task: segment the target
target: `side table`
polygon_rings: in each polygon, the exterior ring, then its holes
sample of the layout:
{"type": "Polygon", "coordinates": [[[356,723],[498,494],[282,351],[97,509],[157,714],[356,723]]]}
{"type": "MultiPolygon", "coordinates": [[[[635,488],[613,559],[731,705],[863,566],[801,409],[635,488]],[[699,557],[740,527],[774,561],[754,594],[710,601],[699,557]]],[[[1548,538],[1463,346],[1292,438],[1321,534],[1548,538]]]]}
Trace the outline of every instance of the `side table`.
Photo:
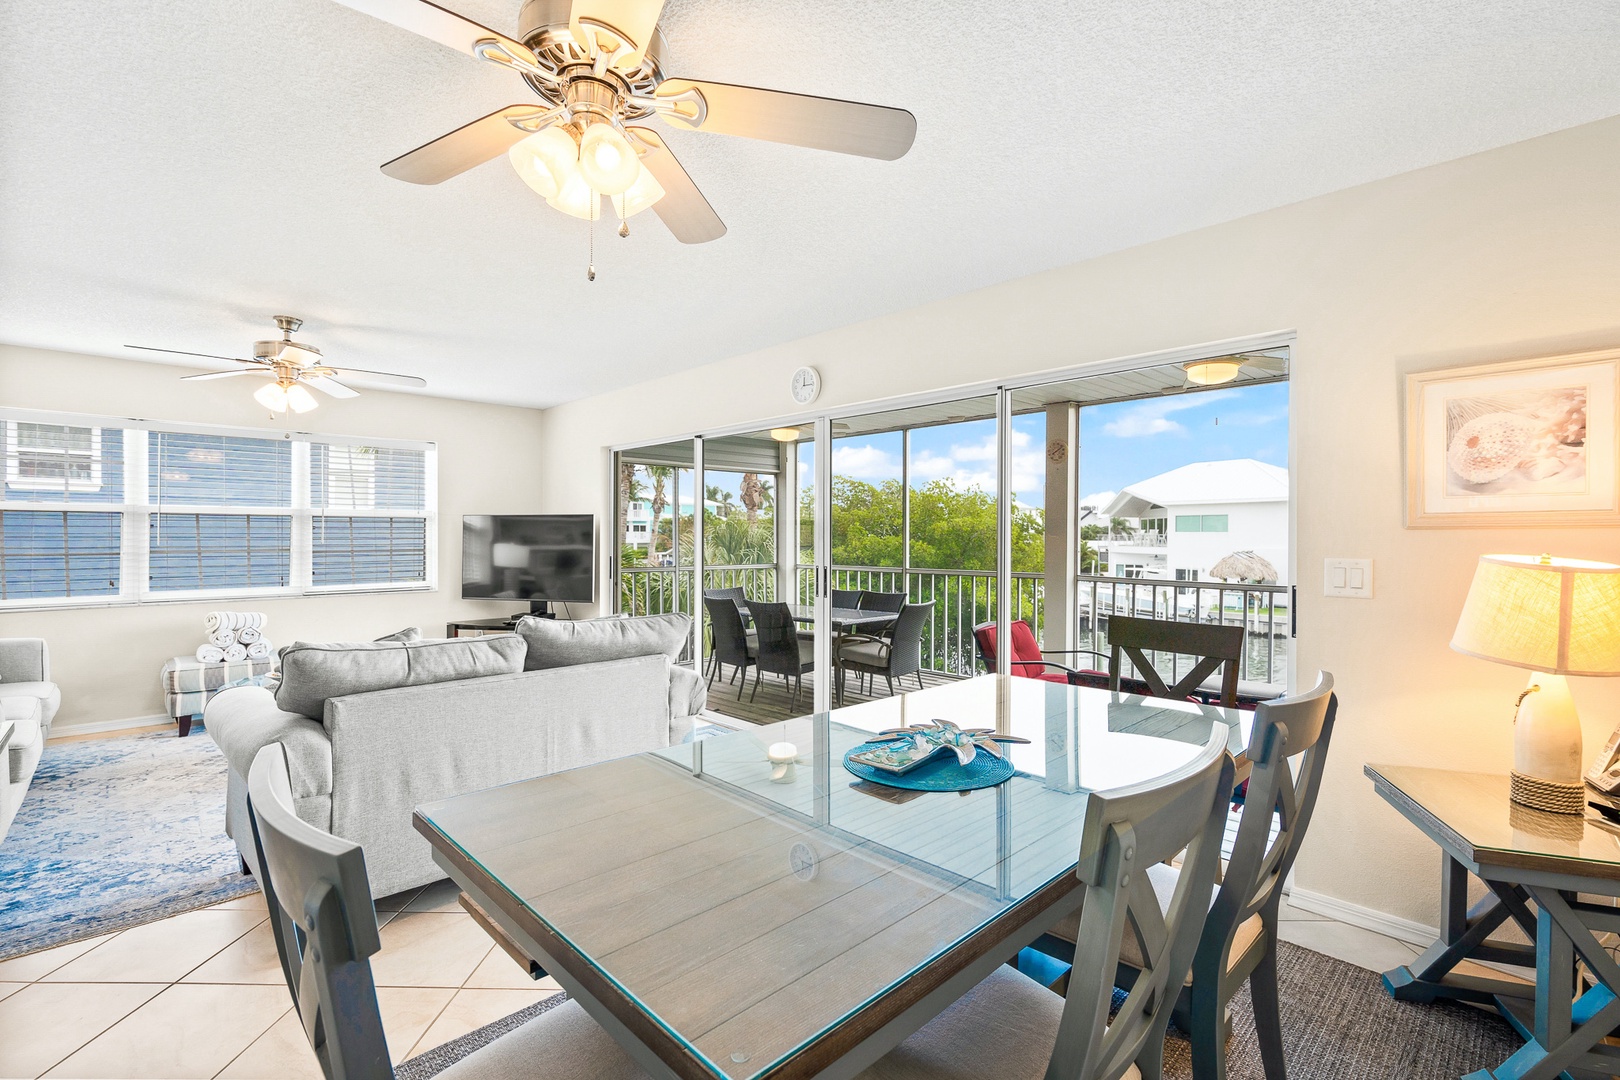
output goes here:
{"type": "Polygon", "coordinates": [[[270,674],[275,671],[278,661],[274,656],[259,660],[228,661],[204,663],[191,656],[180,656],[165,662],[160,677],[165,699],[166,712],[177,723],[177,735],[183,737],[189,734],[194,719],[200,718],[209,700],[222,689],[243,679],[270,674]]]}

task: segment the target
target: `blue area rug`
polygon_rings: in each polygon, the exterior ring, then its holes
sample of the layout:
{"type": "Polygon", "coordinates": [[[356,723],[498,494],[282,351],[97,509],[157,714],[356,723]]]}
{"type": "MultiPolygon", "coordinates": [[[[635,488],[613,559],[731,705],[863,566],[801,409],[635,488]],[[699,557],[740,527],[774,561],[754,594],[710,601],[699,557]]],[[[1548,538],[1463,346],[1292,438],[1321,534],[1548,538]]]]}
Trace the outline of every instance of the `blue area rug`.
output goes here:
{"type": "Polygon", "coordinates": [[[0,848],[0,960],[151,921],[258,891],[253,879],[240,874],[236,849],[224,832],[226,763],[207,733],[196,730],[186,739],[163,732],[48,745],[16,819],[0,848]]]}

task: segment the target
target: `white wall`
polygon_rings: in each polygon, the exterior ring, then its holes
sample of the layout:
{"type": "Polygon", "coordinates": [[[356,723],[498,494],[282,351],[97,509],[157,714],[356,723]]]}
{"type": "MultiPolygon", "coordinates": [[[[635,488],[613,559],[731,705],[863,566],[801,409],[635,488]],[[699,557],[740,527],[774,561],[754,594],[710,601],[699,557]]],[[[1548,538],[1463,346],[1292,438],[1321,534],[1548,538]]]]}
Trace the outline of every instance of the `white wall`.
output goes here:
{"type": "MultiPolygon", "coordinates": [[[[1403,917],[1434,922],[1437,902],[1435,849],[1374,796],[1361,770],[1365,762],[1401,762],[1503,772],[1511,760],[1509,716],[1524,673],[1457,655],[1446,647],[1478,554],[1493,551],[1551,551],[1584,558],[1620,558],[1620,529],[1406,531],[1402,523],[1401,379],[1409,371],[1620,345],[1620,119],[1611,119],[756,352],[548,411],[542,435],[546,510],[610,512],[609,445],[791,415],[789,373],[809,362],[822,371],[826,407],[1276,330],[1297,329],[1291,391],[1300,604],[1299,671],[1307,678],[1319,667],[1335,673],[1343,705],[1322,802],[1297,872],[1298,885],[1403,917]],[[1328,599],[1312,586],[1327,555],[1375,559],[1375,599],[1328,599]]],[[[1620,718],[1620,680],[1584,679],[1575,687],[1592,753],[1620,718]]],[[[713,297],[715,318],[724,319],[724,297],[713,297]]]]}
{"type": "Polygon", "coordinates": [[[1166,549],[1169,577],[1178,569],[1196,569],[1201,580],[1211,580],[1209,571],[1221,558],[1238,551],[1253,551],[1272,564],[1278,571],[1278,585],[1290,583],[1287,543],[1289,532],[1289,509],[1286,502],[1261,502],[1239,503],[1218,503],[1182,505],[1168,508],[1166,515],[1168,529],[1166,549]],[[1228,517],[1228,529],[1225,533],[1183,532],[1176,529],[1177,516],[1223,514],[1228,517]]]}
{"type": "MultiPolygon", "coordinates": [[[[439,492],[438,521],[439,588],[435,591],[242,601],[206,601],[0,613],[0,636],[42,636],[49,642],[53,674],[62,687],[63,705],[52,730],[163,713],[159,671],[167,658],[193,652],[202,639],[203,613],[224,606],[263,610],[269,615],[268,634],[278,646],[297,640],[367,640],[411,624],[436,637],[450,618],[485,618],[509,613],[522,605],[459,600],[461,516],[466,513],[538,513],[542,481],[533,465],[541,452],[539,411],[366,390],[357,400],[323,401],[319,410],[298,419],[298,428],[322,433],[430,440],[438,445],[439,492]]],[[[234,380],[182,384],[178,379],[197,370],[0,345],[0,403],[4,406],[272,429],[279,425],[251,400],[250,385],[234,380]]]]}

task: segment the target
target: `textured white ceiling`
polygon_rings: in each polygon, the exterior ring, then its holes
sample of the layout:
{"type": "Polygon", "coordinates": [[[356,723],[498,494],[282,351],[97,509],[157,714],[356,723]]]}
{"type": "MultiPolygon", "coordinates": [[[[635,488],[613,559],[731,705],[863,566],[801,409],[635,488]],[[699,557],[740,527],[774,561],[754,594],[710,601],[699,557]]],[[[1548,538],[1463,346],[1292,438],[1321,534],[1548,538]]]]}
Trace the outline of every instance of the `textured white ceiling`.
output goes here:
{"type": "MultiPolygon", "coordinates": [[[[599,225],[596,282],[585,281],[587,225],[549,210],[500,159],[434,188],[384,178],[380,163],[491,110],[531,98],[515,76],[325,0],[140,0],[118,3],[9,0],[0,7],[0,341],[114,355],[126,342],[241,355],[280,312],[306,318],[305,338],[338,362],[421,374],[436,395],[544,406],[1620,112],[1620,5],[1608,0],[1211,0],[1056,0],[1000,5],[941,0],[669,0],[667,73],[906,106],[919,120],[915,149],[895,163],[673,130],[666,138],[731,229],[716,243],[684,248],[649,213],[634,220],[628,241],[599,225]]],[[[445,0],[451,6],[502,31],[515,31],[518,0],[445,0]]]]}

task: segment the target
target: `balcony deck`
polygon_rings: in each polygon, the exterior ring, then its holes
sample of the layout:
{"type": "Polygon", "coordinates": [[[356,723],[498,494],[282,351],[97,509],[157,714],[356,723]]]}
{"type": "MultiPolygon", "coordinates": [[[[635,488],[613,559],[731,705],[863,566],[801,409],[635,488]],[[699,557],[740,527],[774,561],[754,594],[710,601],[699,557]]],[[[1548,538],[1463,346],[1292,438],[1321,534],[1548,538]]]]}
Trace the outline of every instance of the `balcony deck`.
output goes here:
{"type": "MultiPolygon", "coordinates": [[[[790,703],[791,687],[781,676],[764,675],[752,702],[749,695],[754,694],[754,673],[750,670],[747,689],[738,701],[737,686],[727,683],[737,669],[727,666],[724,675],[715,679],[709,690],[707,705],[709,711],[752,724],[768,724],[811,713],[813,705],[810,677],[806,677],[797,703],[790,703]]],[[[856,676],[851,672],[846,683],[845,704],[855,704],[887,696],[887,687],[881,678],[874,679],[873,694],[860,693],[856,676]]],[[[923,687],[929,687],[956,680],[957,676],[931,671],[923,671],[923,687]]],[[[903,679],[904,689],[918,689],[915,675],[903,679]]],[[[903,690],[897,681],[896,694],[903,690]]]]}

